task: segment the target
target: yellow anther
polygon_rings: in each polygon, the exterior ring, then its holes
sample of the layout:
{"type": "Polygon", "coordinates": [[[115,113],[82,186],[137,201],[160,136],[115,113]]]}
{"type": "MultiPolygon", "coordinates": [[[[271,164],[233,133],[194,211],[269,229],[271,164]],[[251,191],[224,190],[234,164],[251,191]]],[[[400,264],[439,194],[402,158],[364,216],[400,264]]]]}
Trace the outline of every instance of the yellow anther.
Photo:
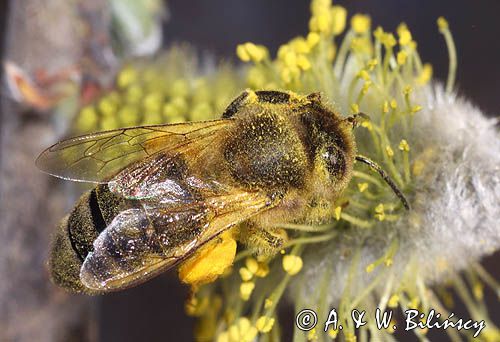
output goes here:
{"type": "Polygon", "coordinates": [[[290,67],[294,67],[297,66],[297,54],[293,51],[289,51],[283,56],[283,60],[286,66],[290,67]]]}
{"type": "Polygon", "coordinates": [[[258,333],[257,328],[252,326],[249,319],[245,317],[241,317],[243,318],[239,318],[237,322],[230,326],[228,331],[229,335],[229,341],[234,341],[249,342],[254,340],[258,333]]]}
{"type": "Polygon", "coordinates": [[[366,81],[370,80],[370,76],[368,72],[365,70],[363,69],[358,72],[357,77],[366,81]]]}
{"type": "Polygon", "coordinates": [[[337,35],[343,32],[345,28],[346,24],[346,22],[347,12],[345,8],[341,6],[333,6],[331,10],[331,13],[333,25],[332,31],[334,35],[337,35]]]}
{"type": "Polygon", "coordinates": [[[392,109],[396,109],[397,107],[397,101],[394,99],[392,99],[390,103],[390,105],[392,109]]]}
{"type": "Polygon", "coordinates": [[[389,111],[389,103],[388,101],[384,101],[382,108],[383,113],[388,113],[389,111]]]}
{"type": "Polygon", "coordinates": [[[406,151],[406,152],[410,151],[410,147],[407,141],[408,140],[402,139],[399,144],[399,146],[398,146],[401,151],[406,151]]]}
{"type": "Polygon", "coordinates": [[[78,114],[76,123],[77,127],[80,131],[85,132],[91,131],[95,129],[98,123],[98,115],[96,109],[92,106],[88,106],[81,109],[79,114],[78,114]]]}
{"type": "Polygon", "coordinates": [[[339,206],[337,207],[336,207],[334,211],[335,217],[335,218],[337,221],[340,220],[340,215],[342,212],[342,208],[343,207],[339,206]]]}
{"type": "Polygon", "coordinates": [[[318,336],[316,330],[316,328],[314,328],[310,330],[307,335],[307,340],[310,341],[314,341],[318,340],[318,336]]]}
{"type": "Polygon", "coordinates": [[[243,267],[239,269],[239,274],[243,281],[247,281],[251,280],[254,274],[247,269],[246,267],[243,267]]]}
{"type": "Polygon", "coordinates": [[[246,268],[248,269],[250,273],[255,274],[257,271],[259,266],[257,261],[255,258],[249,257],[245,259],[245,262],[246,268]]]}
{"type": "Polygon", "coordinates": [[[311,12],[314,16],[330,9],[332,2],[331,0],[312,0],[310,6],[311,12]]]}
{"type": "Polygon", "coordinates": [[[230,342],[229,335],[229,333],[227,332],[223,332],[219,334],[217,338],[217,342],[230,342]]]}
{"type": "Polygon", "coordinates": [[[368,56],[371,56],[372,52],[372,45],[370,39],[366,36],[361,36],[359,37],[355,37],[351,42],[351,49],[355,52],[360,54],[364,54],[368,56]]]}
{"type": "Polygon", "coordinates": [[[363,85],[362,89],[361,90],[362,94],[365,95],[368,91],[372,84],[373,83],[369,80],[367,80],[363,85]]]}
{"type": "Polygon", "coordinates": [[[237,46],[236,51],[237,56],[244,62],[249,62],[250,60],[250,56],[248,53],[248,52],[243,44],[241,44],[237,46]]]}
{"type": "Polygon", "coordinates": [[[144,98],[143,103],[144,108],[149,112],[157,112],[161,111],[163,102],[163,95],[158,92],[154,92],[149,94],[144,98]]]}
{"type": "Polygon", "coordinates": [[[449,27],[448,21],[443,17],[442,16],[437,19],[437,23],[438,27],[441,32],[448,29],[449,27]]]}
{"type": "Polygon", "coordinates": [[[365,269],[365,272],[368,273],[374,272],[373,271],[375,268],[377,266],[373,263],[369,264],[365,269]]]}
{"type": "Polygon", "coordinates": [[[387,49],[393,48],[396,44],[396,40],[393,34],[391,33],[384,33],[381,37],[380,41],[385,47],[387,49]]]}
{"type": "Polygon", "coordinates": [[[241,60],[245,62],[252,61],[258,63],[265,59],[268,55],[267,48],[261,45],[258,45],[248,42],[247,43],[238,45],[236,51],[237,55],[241,60]]]}
{"type": "Polygon", "coordinates": [[[351,107],[351,113],[354,114],[358,114],[360,112],[359,107],[360,106],[356,103],[352,103],[350,109],[351,107]]]}
{"type": "Polygon", "coordinates": [[[306,40],[308,45],[310,49],[317,45],[319,43],[320,39],[320,37],[318,33],[314,32],[310,32],[307,36],[306,40]]]}
{"type": "Polygon", "coordinates": [[[241,283],[240,288],[240,298],[244,300],[245,301],[249,300],[250,297],[255,287],[255,283],[250,281],[246,281],[246,282],[241,283]]]}
{"type": "Polygon", "coordinates": [[[385,209],[383,204],[381,203],[375,207],[375,215],[374,215],[379,221],[383,221],[385,218],[385,209]]]}
{"type": "Polygon", "coordinates": [[[420,85],[424,85],[428,83],[432,77],[433,71],[432,65],[428,63],[427,63],[423,65],[422,71],[418,77],[417,78],[416,82],[420,85]]]}
{"type": "Polygon", "coordinates": [[[367,70],[369,71],[373,71],[375,67],[378,63],[377,59],[372,59],[368,61],[367,66],[367,70]]]}
{"type": "Polygon", "coordinates": [[[397,54],[397,61],[399,65],[404,65],[406,62],[408,56],[406,52],[404,51],[399,51],[397,54]]]}
{"type": "Polygon", "coordinates": [[[393,294],[389,299],[387,306],[390,308],[396,308],[399,302],[400,296],[396,294],[393,294]]]}
{"type": "Polygon", "coordinates": [[[389,257],[384,260],[384,265],[388,267],[392,266],[393,264],[393,258],[389,257]]]}
{"type": "Polygon", "coordinates": [[[359,191],[362,192],[363,192],[368,189],[368,185],[369,187],[368,183],[364,182],[365,183],[359,183],[357,184],[358,188],[359,191]]]}
{"type": "Polygon", "coordinates": [[[127,89],[125,95],[125,100],[130,103],[137,103],[142,99],[143,95],[143,91],[142,87],[137,84],[131,84],[127,89]]]}
{"type": "Polygon", "coordinates": [[[331,21],[331,17],[329,14],[325,13],[321,13],[316,16],[317,22],[317,27],[319,32],[322,32],[327,33],[329,30],[330,23],[331,21]]]}
{"type": "Polygon", "coordinates": [[[270,331],[271,331],[272,328],[276,319],[265,316],[262,316],[258,318],[256,322],[256,327],[259,332],[266,333],[270,331]]]}
{"type": "Polygon", "coordinates": [[[282,264],[283,268],[288,274],[293,275],[297,274],[302,269],[303,263],[302,258],[298,256],[294,255],[286,255],[283,257],[282,264]]]}
{"type": "Polygon", "coordinates": [[[106,116],[109,116],[113,114],[117,108],[116,103],[110,99],[106,97],[105,97],[100,100],[98,104],[98,108],[101,113],[106,116]]]}
{"type": "Polygon", "coordinates": [[[359,34],[366,33],[370,29],[371,21],[370,17],[366,15],[359,14],[355,14],[351,19],[351,26],[354,31],[355,32],[359,34]]]}
{"type": "Polygon", "coordinates": [[[392,146],[387,145],[385,149],[386,151],[387,156],[390,158],[392,158],[394,156],[394,152],[392,148],[390,147],[392,146]]]}
{"type": "Polygon", "coordinates": [[[484,296],[484,286],[481,282],[477,281],[476,281],[473,286],[472,290],[473,290],[474,297],[478,300],[482,300],[484,296]]]}
{"type": "Polygon", "coordinates": [[[125,88],[136,81],[138,75],[136,70],[132,67],[129,66],[124,68],[119,72],[117,79],[117,84],[119,88],[125,88]]]}
{"type": "Polygon", "coordinates": [[[257,271],[255,273],[256,276],[262,278],[266,277],[269,273],[269,267],[267,263],[263,262],[259,262],[259,267],[257,271]]]}
{"type": "Polygon", "coordinates": [[[298,37],[292,40],[291,40],[289,44],[290,46],[296,53],[301,54],[308,54],[310,51],[310,46],[304,37],[298,37]]]}
{"type": "Polygon", "coordinates": [[[361,123],[361,127],[367,128],[370,132],[371,131],[373,130],[373,126],[371,122],[369,121],[364,121],[361,123]]]}
{"type": "Polygon", "coordinates": [[[411,113],[413,114],[419,112],[421,109],[422,111],[422,106],[418,105],[416,105],[411,108],[411,113]]]}
{"type": "Polygon", "coordinates": [[[273,302],[271,299],[267,298],[266,298],[264,302],[264,307],[265,309],[269,309],[272,306],[273,302]]]}
{"type": "Polygon", "coordinates": [[[411,94],[413,90],[414,89],[410,86],[408,85],[404,87],[403,90],[403,95],[407,96],[411,94]]]}
{"type": "Polygon", "coordinates": [[[306,56],[302,55],[299,55],[296,62],[297,62],[297,66],[301,69],[305,71],[309,70],[311,68],[311,64],[306,56]]]}
{"type": "Polygon", "coordinates": [[[411,300],[408,304],[408,308],[413,309],[418,309],[420,303],[420,299],[417,297],[412,298],[411,300]]]}
{"type": "Polygon", "coordinates": [[[382,42],[383,37],[385,33],[382,27],[378,26],[375,30],[373,34],[375,38],[381,42],[382,42]]]}
{"type": "Polygon", "coordinates": [[[398,26],[397,31],[399,38],[399,44],[402,46],[408,45],[412,41],[412,37],[411,33],[407,27],[405,23],[402,23],[398,26]]]}
{"type": "Polygon", "coordinates": [[[330,338],[334,339],[336,338],[338,334],[338,330],[336,330],[329,328],[327,333],[330,338]]]}

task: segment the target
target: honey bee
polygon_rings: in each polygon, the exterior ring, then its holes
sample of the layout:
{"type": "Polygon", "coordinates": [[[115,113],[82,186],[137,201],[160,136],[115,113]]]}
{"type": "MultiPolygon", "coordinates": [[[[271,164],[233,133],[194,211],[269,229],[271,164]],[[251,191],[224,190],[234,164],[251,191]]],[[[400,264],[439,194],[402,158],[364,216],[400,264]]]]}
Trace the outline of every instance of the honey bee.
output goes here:
{"type": "Polygon", "coordinates": [[[239,241],[259,254],[274,255],[287,242],[287,233],[275,227],[280,223],[319,222],[331,219],[335,202],[351,180],[355,160],[367,163],[384,178],[408,209],[408,202],[392,181],[379,166],[365,157],[357,156],[353,130],[359,117],[342,118],[323,103],[318,92],[303,96],[289,92],[271,91],[245,91],[228,106],[220,120],[126,128],[86,135],[62,141],[46,149],[37,159],[38,168],[50,174],[68,180],[97,183],[96,187],[83,195],[69,215],[63,219],[55,238],[50,261],[52,277],[55,283],[76,292],[99,293],[123,289],[139,284],[187,259],[203,246],[231,228],[239,229],[239,241]]]}

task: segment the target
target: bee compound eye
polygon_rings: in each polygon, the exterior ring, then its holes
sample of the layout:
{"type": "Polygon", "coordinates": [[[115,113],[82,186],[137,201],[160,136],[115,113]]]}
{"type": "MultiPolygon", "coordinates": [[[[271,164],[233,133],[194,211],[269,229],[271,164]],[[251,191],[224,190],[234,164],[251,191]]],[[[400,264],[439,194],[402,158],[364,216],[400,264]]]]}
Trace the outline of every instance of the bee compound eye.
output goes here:
{"type": "Polygon", "coordinates": [[[344,154],[337,148],[333,146],[328,146],[323,154],[323,156],[329,173],[337,178],[342,177],[346,167],[345,162],[344,154]]]}

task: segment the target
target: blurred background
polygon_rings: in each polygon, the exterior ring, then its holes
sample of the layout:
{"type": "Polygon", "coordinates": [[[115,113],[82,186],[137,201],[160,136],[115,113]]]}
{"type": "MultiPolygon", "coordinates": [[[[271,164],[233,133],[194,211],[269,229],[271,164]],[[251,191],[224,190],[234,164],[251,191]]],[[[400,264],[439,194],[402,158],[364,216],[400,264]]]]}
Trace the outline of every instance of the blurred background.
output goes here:
{"type": "MultiPolygon", "coordinates": [[[[175,272],[170,272],[136,288],[104,296],[91,298],[81,295],[69,295],[49,282],[45,262],[51,234],[57,223],[75,200],[74,194],[58,181],[38,172],[33,163],[41,149],[59,138],[66,127],[53,119],[49,104],[38,101],[36,108],[14,101],[15,97],[4,82],[0,96],[0,300],[0,341],[36,340],[43,341],[135,341],[140,339],[150,341],[192,341],[193,320],[185,315],[183,305],[188,292],[176,278],[175,272]]],[[[490,116],[500,116],[500,20],[500,2],[493,0],[404,0],[351,0],[334,2],[347,8],[349,16],[357,12],[370,14],[373,26],[381,25],[385,30],[394,31],[400,22],[405,21],[412,33],[424,62],[431,62],[437,79],[446,80],[448,57],[443,37],[437,31],[436,20],[440,15],[447,18],[454,36],[458,53],[457,85],[459,94],[468,98],[490,116]]],[[[52,72],[69,67],[83,57],[90,75],[96,78],[111,75],[116,65],[116,57],[108,50],[115,33],[107,29],[111,22],[108,2],[95,0],[68,2],[60,0],[47,0],[42,6],[36,0],[20,1],[0,1],[0,27],[2,60],[12,61],[32,74],[41,66],[52,72]],[[82,16],[87,28],[81,33],[82,16]]],[[[136,49],[127,53],[134,55],[146,53],[157,45],[168,46],[175,42],[187,42],[193,45],[202,56],[238,63],[235,54],[235,45],[248,41],[266,45],[273,55],[278,46],[295,36],[306,34],[310,12],[308,0],[259,0],[247,1],[219,0],[207,1],[201,0],[181,1],[167,1],[165,10],[158,14],[159,29],[164,34],[152,38],[149,45],[136,44],[136,49]]],[[[500,307],[496,296],[487,292],[491,303],[491,316],[496,323],[500,323],[500,307]]],[[[484,261],[486,268],[500,279],[497,253],[484,261]]],[[[52,83],[43,75],[38,75],[40,84],[51,90],[52,83]]],[[[284,317],[292,323],[294,313],[285,309],[284,317]]],[[[72,80],[71,70],[61,76],[63,80],[72,80]]],[[[119,1],[108,1],[116,6],[119,1]]]]}

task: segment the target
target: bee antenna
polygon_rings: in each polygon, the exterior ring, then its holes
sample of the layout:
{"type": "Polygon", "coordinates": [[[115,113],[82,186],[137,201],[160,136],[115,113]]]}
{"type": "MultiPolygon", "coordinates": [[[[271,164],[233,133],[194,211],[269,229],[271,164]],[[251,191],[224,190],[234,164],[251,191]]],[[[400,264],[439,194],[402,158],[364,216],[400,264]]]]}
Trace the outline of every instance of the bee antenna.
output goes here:
{"type": "Polygon", "coordinates": [[[410,206],[407,200],[401,191],[394,182],[387,174],[377,163],[370,159],[366,157],[361,155],[356,155],[355,159],[368,165],[372,170],[376,171],[391,188],[396,195],[401,201],[404,207],[408,210],[410,210],[410,206]]]}
{"type": "Polygon", "coordinates": [[[345,120],[352,124],[353,128],[355,128],[359,126],[363,121],[370,121],[370,116],[364,113],[360,112],[358,113],[353,115],[346,118],[345,120]]]}

